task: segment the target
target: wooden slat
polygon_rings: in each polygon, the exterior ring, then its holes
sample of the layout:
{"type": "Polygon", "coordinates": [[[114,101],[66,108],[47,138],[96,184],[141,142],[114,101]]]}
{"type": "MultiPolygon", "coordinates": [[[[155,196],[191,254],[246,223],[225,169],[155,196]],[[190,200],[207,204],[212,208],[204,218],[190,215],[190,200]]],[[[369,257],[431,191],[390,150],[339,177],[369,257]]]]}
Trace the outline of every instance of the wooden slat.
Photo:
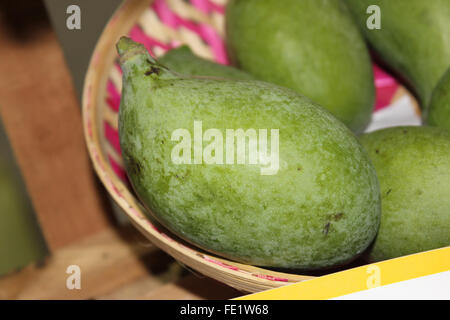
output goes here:
{"type": "Polygon", "coordinates": [[[243,293],[209,278],[200,278],[195,275],[190,275],[181,279],[176,282],[167,284],[157,290],[154,290],[141,297],[142,299],[175,300],[219,300],[235,298],[244,294],[243,293]]]}
{"type": "Polygon", "coordinates": [[[47,22],[41,23],[30,29],[26,37],[17,37],[0,19],[0,113],[23,175],[47,242],[52,251],[81,238],[95,233],[109,225],[106,207],[99,193],[100,189],[92,170],[83,138],[80,108],[61,50],[54,34],[47,22]]]}
{"type": "MultiPolygon", "coordinates": [[[[148,277],[161,286],[169,280],[176,280],[181,272],[174,270],[171,276],[162,277],[161,274],[170,270],[169,265],[176,263],[170,257],[138,236],[135,230],[131,228],[125,232],[119,232],[109,229],[58,250],[41,266],[31,266],[19,272],[0,279],[0,299],[90,299],[109,294],[115,290],[141,278],[148,277]],[[66,273],[67,267],[71,265],[76,265],[80,267],[81,273],[81,290],[69,290],[66,286],[66,280],[70,275],[66,273]]],[[[149,286],[149,290],[153,288],[149,286]]]]}
{"type": "Polygon", "coordinates": [[[192,274],[169,256],[152,245],[135,231],[133,227],[122,230],[108,229],[97,234],[55,251],[53,255],[41,266],[31,266],[14,274],[0,278],[0,299],[225,299],[237,297],[242,293],[213,280],[192,274]],[[81,272],[81,290],[69,290],[66,286],[67,277],[66,270],[69,265],[79,265],[81,272]]]}

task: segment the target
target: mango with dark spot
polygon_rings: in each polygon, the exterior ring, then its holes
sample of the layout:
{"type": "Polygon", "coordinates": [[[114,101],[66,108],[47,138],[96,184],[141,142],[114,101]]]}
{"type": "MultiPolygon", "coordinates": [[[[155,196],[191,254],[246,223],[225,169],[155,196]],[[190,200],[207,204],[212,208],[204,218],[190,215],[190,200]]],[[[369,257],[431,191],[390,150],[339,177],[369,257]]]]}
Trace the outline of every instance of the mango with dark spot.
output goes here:
{"type": "Polygon", "coordinates": [[[371,157],[377,172],[382,192],[382,213],[380,229],[370,253],[370,260],[377,261],[387,259],[450,245],[450,132],[439,128],[423,127],[399,127],[381,130],[362,136],[361,141],[371,157]],[[377,149],[383,149],[383,154],[376,153],[377,149]]]}
{"type": "MultiPolygon", "coordinates": [[[[303,269],[316,269],[343,264],[363,252],[374,239],[380,221],[380,190],[374,169],[366,152],[349,129],[326,110],[292,90],[261,81],[189,77],[174,73],[151,58],[140,45],[124,37],[118,44],[124,77],[119,119],[120,143],[128,176],[136,192],[146,208],[165,226],[181,238],[206,250],[239,262],[264,266],[303,269]],[[265,163],[249,163],[225,162],[226,149],[215,163],[202,162],[194,164],[191,160],[198,148],[191,141],[196,134],[193,129],[195,121],[201,121],[204,134],[199,135],[203,160],[209,146],[223,140],[227,130],[255,130],[261,136],[263,130],[269,135],[265,150],[273,152],[280,166],[270,174],[262,174],[265,163]],[[190,146],[182,152],[190,155],[186,161],[176,163],[172,157],[174,149],[181,141],[172,135],[180,130],[190,137],[182,140],[190,146]],[[153,65],[160,69],[160,74],[144,75],[153,65]],[[212,139],[205,139],[207,131],[217,133],[212,139]],[[277,148],[272,140],[273,131],[277,132],[277,148]]],[[[237,143],[233,137],[233,148],[237,143]]],[[[258,149],[264,149],[260,143],[258,149]]]]}

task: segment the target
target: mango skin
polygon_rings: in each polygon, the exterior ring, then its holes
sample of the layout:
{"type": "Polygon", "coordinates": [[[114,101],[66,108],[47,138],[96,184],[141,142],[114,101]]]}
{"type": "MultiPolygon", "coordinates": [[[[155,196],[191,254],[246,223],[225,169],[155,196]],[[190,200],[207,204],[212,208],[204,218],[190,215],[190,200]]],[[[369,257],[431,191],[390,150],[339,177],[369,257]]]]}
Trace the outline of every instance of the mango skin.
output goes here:
{"type": "Polygon", "coordinates": [[[232,0],[227,4],[226,17],[226,37],[231,61],[241,69],[254,75],[259,79],[290,88],[307,97],[324,107],[355,132],[363,132],[370,120],[375,98],[373,73],[370,58],[364,40],[344,3],[339,0],[283,0],[232,0]]]}
{"type": "Polygon", "coordinates": [[[180,77],[159,65],[137,45],[124,38],[118,44],[123,70],[123,91],[119,117],[119,135],[125,166],[134,189],[146,208],[166,227],[180,237],[206,250],[239,262],[264,266],[303,269],[317,269],[345,263],[364,251],[375,237],[380,217],[380,198],[377,178],[368,156],[354,135],[339,121],[324,109],[291,90],[260,81],[237,81],[180,77]],[[184,128],[192,132],[193,120],[203,121],[203,129],[216,128],[223,132],[227,129],[280,129],[280,169],[276,175],[261,175],[259,165],[175,165],[171,159],[172,148],[179,142],[170,141],[173,130],[184,128]],[[157,71],[146,76],[151,69],[157,71]]]}
{"type": "Polygon", "coordinates": [[[426,124],[432,126],[434,126],[450,130],[450,68],[449,68],[438,84],[434,90],[429,107],[424,115],[426,124]]]}
{"type": "Polygon", "coordinates": [[[192,52],[188,46],[184,45],[169,51],[157,60],[157,61],[171,70],[184,75],[197,76],[208,76],[219,77],[238,80],[255,80],[255,77],[234,67],[223,65],[198,57],[192,52]]]}
{"type": "Polygon", "coordinates": [[[348,6],[369,43],[389,66],[403,77],[415,91],[423,109],[428,105],[433,90],[444,73],[450,66],[450,0],[434,0],[430,1],[416,0],[346,0],[348,6]],[[381,12],[381,30],[369,30],[366,25],[369,16],[366,12],[369,5],[379,5],[381,12]]]}
{"type": "Polygon", "coordinates": [[[378,261],[438,248],[450,245],[450,132],[442,129],[429,127],[397,127],[382,130],[367,134],[361,137],[362,144],[368,151],[374,165],[380,182],[382,202],[382,212],[380,229],[369,255],[369,260],[378,261]]]}

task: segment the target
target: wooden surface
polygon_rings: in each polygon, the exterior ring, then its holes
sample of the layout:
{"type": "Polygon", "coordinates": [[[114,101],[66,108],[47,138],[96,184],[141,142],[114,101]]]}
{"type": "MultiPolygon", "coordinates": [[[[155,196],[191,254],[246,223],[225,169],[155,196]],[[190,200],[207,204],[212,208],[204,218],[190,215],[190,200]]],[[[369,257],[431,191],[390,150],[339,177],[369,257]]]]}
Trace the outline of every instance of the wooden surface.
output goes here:
{"type": "MultiPolygon", "coordinates": [[[[7,14],[0,17],[0,113],[36,211],[47,242],[51,250],[55,250],[85,236],[94,234],[110,224],[106,208],[99,191],[99,185],[92,170],[83,138],[80,109],[60,47],[45,15],[39,6],[34,6],[28,12],[25,5],[19,8],[9,7],[4,2],[2,10],[7,14]]],[[[8,2],[12,7],[14,2],[8,2]]]]}
{"type": "Polygon", "coordinates": [[[16,273],[0,278],[0,299],[230,299],[244,294],[213,280],[190,272],[169,256],[152,245],[135,231],[132,227],[123,230],[108,229],[93,236],[85,238],[61,249],[56,250],[50,258],[41,266],[30,266],[16,273]],[[65,272],[69,265],[79,265],[81,272],[81,289],[68,290],[66,286],[66,280],[70,275],[65,272]]]}

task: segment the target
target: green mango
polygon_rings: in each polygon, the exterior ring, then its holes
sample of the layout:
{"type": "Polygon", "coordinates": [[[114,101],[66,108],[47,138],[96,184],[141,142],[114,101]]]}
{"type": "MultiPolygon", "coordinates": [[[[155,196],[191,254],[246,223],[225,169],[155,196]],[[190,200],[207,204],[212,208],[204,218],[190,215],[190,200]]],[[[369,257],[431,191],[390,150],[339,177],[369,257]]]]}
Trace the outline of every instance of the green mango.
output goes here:
{"type": "Polygon", "coordinates": [[[431,126],[435,126],[443,128],[450,130],[450,67],[440,81],[434,90],[429,107],[424,115],[426,123],[431,126]]]}
{"type": "Polygon", "coordinates": [[[374,244],[369,253],[370,260],[378,261],[429,250],[450,245],[450,132],[439,128],[425,127],[395,127],[374,132],[361,136],[361,142],[369,153],[376,170],[380,182],[382,201],[382,211],[380,228],[374,244]]]}
{"type": "Polygon", "coordinates": [[[450,65],[450,1],[446,0],[346,0],[348,5],[366,38],[379,55],[392,69],[403,77],[415,91],[422,107],[426,106],[429,102],[433,89],[450,65]],[[381,18],[381,28],[370,30],[367,26],[367,21],[371,15],[365,12],[370,5],[376,5],[380,8],[381,18]]]}
{"type": "Polygon", "coordinates": [[[221,77],[229,79],[244,80],[249,79],[247,80],[255,79],[253,76],[234,67],[223,65],[201,58],[192,53],[191,49],[185,45],[171,50],[158,59],[158,62],[163,65],[174,71],[184,75],[197,76],[208,76],[221,77]]]}
{"type": "Polygon", "coordinates": [[[238,81],[215,78],[205,78],[181,76],[162,66],[147,53],[144,47],[124,37],[117,44],[123,71],[123,90],[119,116],[119,135],[126,170],[137,194],[145,206],[166,227],[180,237],[206,250],[240,262],[264,266],[307,269],[323,268],[348,261],[366,249],[376,235],[380,217],[380,198],[377,177],[366,152],[349,129],[327,111],[304,97],[289,89],[260,81],[238,81]]]}
{"type": "Polygon", "coordinates": [[[233,64],[263,80],[290,88],[307,97],[326,108],[355,132],[362,132],[369,123],[374,104],[374,81],[370,57],[363,38],[344,3],[340,0],[283,0],[231,0],[228,4],[226,12],[226,37],[229,54],[233,64]]]}

